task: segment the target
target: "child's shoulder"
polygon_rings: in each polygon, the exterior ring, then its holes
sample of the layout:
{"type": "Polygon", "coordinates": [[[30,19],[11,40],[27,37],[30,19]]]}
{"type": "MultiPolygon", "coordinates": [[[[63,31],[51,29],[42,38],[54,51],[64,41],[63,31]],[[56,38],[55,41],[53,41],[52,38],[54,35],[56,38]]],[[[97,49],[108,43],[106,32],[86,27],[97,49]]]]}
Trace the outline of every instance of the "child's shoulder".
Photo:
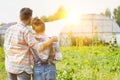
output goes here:
{"type": "Polygon", "coordinates": [[[40,41],[45,41],[49,39],[50,39],[50,37],[46,35],[37,35],[36,33],[35,38],[40,41]]]}

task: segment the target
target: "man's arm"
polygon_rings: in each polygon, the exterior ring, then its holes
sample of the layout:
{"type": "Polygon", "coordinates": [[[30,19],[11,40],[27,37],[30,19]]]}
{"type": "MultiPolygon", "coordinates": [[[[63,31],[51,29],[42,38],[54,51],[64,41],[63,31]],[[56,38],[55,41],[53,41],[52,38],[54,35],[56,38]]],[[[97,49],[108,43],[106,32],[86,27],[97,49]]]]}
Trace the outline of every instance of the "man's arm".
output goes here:
{"type": "Polygon", "coordinates": [[[58,41],[57,37],[53,37],[50,39],[44,42],[40,42],[35,39],[35,37],[31,32],[30,30],[29,32],[27,32],[24,36],[24,38],[26,42],[28,45],[29,46],[36,50],[38,52],[39,52],[44,49],[45,49],[50,46],[51,46],[53,42],[58,41]]]}
{"type": "Polygon", "coordinates": [[[46,48],[52,45],[54,41],[55,42],[58,41],[57,37],[53,36],[55,37],[53,37],[48,40],[44,42],[43,43],[43,47],[46,48]]]}

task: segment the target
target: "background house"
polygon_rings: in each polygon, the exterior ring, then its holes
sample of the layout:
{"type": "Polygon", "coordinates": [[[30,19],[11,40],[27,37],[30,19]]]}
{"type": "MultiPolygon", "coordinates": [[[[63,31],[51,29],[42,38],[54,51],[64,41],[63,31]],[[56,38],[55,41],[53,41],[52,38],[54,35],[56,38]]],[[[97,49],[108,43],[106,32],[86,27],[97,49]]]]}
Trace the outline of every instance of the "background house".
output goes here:
{"type": "Polygon", "coordinates": [[[14,23],[4,23],[0,25],[0,46],[4,45],[3,44],[3,40],[6,29],[12,25],[16,24],[16,22],[12,22],[14,23]]]}

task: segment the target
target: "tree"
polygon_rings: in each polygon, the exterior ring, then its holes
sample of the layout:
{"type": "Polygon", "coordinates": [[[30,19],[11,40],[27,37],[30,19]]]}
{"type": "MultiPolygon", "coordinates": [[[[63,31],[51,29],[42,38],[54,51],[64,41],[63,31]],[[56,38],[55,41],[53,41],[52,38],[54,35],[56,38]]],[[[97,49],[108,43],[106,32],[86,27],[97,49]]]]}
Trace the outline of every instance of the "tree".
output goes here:
{"type": "Polygon", "coordinates": [[[54,21],[55,20],[53,15],[51,16],[49,16],[48,19],[49,23],[51,21],[54,21]]]}
{"type": "Polygon", "coordinates": [[[48,18],[46,16],[41,16],[43,17],[39,18],[45,22],[48,22],[48,18]]]}
{"type": "Polygon", "coordinates": [[[105,14],[104,13],[100,13],[100,15],[105,16],[105,14]]]}
{"type": "Polygon", "coordinates": [[[119,26],[120,26],[120,6],[117,8],[115,8],[113,14],[115,15],[113,17],[115,21],[116,21],[119,26]]]}
{"type": "Polygon", "coordinates": [[[47,17],[46,16],[42,16],[41,19],[45,22],[47,22],[57,20],[63,19],[67,17],[67,12],[63,6],[61,6],[54,14],[47,17]]]}
{"type": "Polygon", "coordinates": [[[111,17],[111,12],[109,8],[107,8],[105,12],[105,16],[109,17],[110,19],[111,17]]]}
{"type": "Polygon", "coordinates": [[[55,19],[63,19],[67,17],[67,12],[63,6],[62,5],[54,15],[55,19]]]}
{"type": "Polygon", "coordinates": [[[107,8],[104,13],[100,13],[101,15],[106,16],[110,18],[111,18],[111,12],[109,8],[107,8]]]}

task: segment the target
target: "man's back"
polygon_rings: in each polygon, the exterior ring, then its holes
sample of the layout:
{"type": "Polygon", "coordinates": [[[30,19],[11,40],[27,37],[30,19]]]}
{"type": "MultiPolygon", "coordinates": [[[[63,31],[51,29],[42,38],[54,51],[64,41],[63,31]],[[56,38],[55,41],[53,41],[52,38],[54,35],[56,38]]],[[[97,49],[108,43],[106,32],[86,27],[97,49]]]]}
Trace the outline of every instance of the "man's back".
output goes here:
{"type": "Polygon", "coordinates": [[[27,43],[25,41],[25,34],[26,34],[30,31],[21,23],[19,23],[15,25],[10,27],[11,28],[8,28],[5,34],[5,39],[4,46],[6,57],[6,62],[5,60],[6,65],[6,69],[10,72],[12,72],[12,70],[10,68],[16,69],[14,71],[16,70],[16,74],[18,72],[19,74],[22,70],[22,69],[21,67],[19,70],[18,65],[19,67],[24,66],[26,67],[22,67],[29,71],[26,72],[31,72],[30,69],[29,65],[31,64],[30,60],[30,56],[31,56],[29,52],[29,48],[27,43]]]}

